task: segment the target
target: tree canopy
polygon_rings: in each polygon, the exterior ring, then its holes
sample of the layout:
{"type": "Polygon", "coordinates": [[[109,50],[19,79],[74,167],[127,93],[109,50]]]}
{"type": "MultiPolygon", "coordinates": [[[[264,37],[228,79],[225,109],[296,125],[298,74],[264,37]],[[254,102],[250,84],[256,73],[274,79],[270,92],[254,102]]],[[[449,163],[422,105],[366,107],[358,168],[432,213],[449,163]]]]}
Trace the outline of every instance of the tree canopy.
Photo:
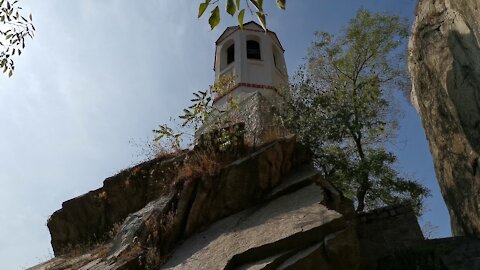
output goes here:
{"type": "Polygon", "coordinates": [[[406,64],[399,50],[408,35],[408,26],[406,21],[396,16],[360,10],[356,15],[337,37],[327,33],[316,33],[316,38],[310,49],[306,65],[298,72],[289,90],[291,94],[284,111],[286,122],[313,151],[317,167],[349,197],[356,201],[358,211],[385,205],[398,203],[404,200],[411,200],[416,208],[420,211],[423,198],[429,194],[428,190],[412,178],[403,175],[395,168],[396,156],[385,147],[394,138],[398,125],[398,111],[395,106],[394,92],[400,89],[408,79],[405,70],[406,64]]]}

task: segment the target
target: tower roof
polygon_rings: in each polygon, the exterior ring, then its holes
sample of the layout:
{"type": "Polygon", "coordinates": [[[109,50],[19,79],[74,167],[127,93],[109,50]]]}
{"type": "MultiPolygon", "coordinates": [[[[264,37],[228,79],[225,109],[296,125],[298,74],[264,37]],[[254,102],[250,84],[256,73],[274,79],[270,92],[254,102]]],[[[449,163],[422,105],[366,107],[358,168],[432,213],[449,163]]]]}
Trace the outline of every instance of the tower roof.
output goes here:
{"type": "MultiPolygon", "coordinates": [[[[235,26],[227,27],[226,29],[220,36],[215,43],[217,45],[230,35],[239,30],[241,30],[239,26],[235,26]]],[[[264,29],[257,23],[253,21],[252,21],[245,23],[243,26],[243,30],[245,31],[264,32],[264,29]]],[[[278,46],[284,51],[285,51],[281,44],[281,43],[276,34],[276,33],[267,29],[267,33],[278,46]]]]}

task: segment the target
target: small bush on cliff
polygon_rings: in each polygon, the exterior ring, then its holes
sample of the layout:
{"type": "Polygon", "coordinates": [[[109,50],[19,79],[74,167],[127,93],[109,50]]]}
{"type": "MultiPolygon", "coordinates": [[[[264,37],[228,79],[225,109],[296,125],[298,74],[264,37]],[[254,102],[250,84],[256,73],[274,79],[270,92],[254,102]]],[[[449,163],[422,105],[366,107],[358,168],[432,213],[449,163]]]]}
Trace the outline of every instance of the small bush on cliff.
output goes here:
{"type": "MultiPolygon", "coordinates": [[[[153,130],[156,135],[153,142],[158,142],[167,149],[181,149],[184,139],[189,141],[188,145],[193,146],[195,139],[195,134],[207,119],[224,112],[213,105],[216,96],[220,96],[227,92],[234,87],[236,76],[223,76],[206,90],[193,93],[194,97],[191,99],[192,105],[187,108],[183,109],[183,114],[177,117],[183,122],[178,126],[173,118],[172,122],[174,125],[173,127],[166,124],[161,124],[158,128],[153,130]]],[[[236,134],[221,133],[222,135],[215,139],[220,140],[219,144],[228,144],[231,136],[236,134]]],[[[235,98],[231,97],[228,101],[227,109],[234,108],[237,106],[235,98]]],[[[223,125],[216,128],[219,130],[228,130],[223,128],[228,124],[226,123],[220,123],[223,125]]]]}
{"type": "Polygon", "coordinates": [[[428,190],[414,179],[401,175],[395,167],[396,156],[385,148],[395,135],[398,125],[398,112],[395,107],[394,91],[402,88],[408,80],[405,72],[406,62],[397,53],[408,34],[407,22],[397,17],[360,10],[338,37],[325,33],[316,33],[317,38],[310,48],[307,64],[299,70],[286,96],[287,100],[284,111],[283,119],[305,144],[312,149],[317,167],[349,197],[356,201],[358,211],[385,205],[395,204],[405,200],[411,200],[417,211],[421,211],[423,199],[430,194],[428,190]]]}

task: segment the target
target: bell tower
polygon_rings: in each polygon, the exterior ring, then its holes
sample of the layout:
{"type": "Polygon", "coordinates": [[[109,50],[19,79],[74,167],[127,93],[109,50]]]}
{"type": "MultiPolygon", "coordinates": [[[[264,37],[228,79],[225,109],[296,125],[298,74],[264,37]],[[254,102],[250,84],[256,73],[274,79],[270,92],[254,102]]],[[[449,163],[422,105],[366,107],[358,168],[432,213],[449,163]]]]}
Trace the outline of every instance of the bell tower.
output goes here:
{"type": "Polygon", "coordinates": [[[254,22],[250,22],[243,25],[243,30],[238,26],[228,27],[221,35],[216,42],[216,47],[214,67],[216,81],[225,76],[234,76],[235,80],[230,89],[214,97],[213,106],[219,109],[208,117],[195,134],[196,139],[207,136],[216,130],[235,126],[239,123],[243,128],[244,141],[249,144],[255,145],[264,141],[268,134],[274,131],[284,130],[276,119],[276,113],[281,108],[283,90],[288,89],[288,75],[284,58],[284,50],[276,34],[271,31],[265,31],[261,26],[254,22]],[[230,106],[232,98],[236,106],[230,106]]]}
{"type": "Polygon", "coordinates": [[[252,21],[243,25],[243,30],[238,26],[228,27],[221,35],[216,42],[215,62],[214,63],[215,79],[217,80],[222,76],[235,76],[235,86],[222,95],[215,98],[214,105],[220,108],[224,106],[230,97],[235,96],[238,100],[242,100],[250,94],[259,93],[270,101],[272,101],[280,96],[279,89],[288,85],[288,75],[284,58],[284,50],[276,34],[270,30],[264,31],[263,27],[252,21]]]}

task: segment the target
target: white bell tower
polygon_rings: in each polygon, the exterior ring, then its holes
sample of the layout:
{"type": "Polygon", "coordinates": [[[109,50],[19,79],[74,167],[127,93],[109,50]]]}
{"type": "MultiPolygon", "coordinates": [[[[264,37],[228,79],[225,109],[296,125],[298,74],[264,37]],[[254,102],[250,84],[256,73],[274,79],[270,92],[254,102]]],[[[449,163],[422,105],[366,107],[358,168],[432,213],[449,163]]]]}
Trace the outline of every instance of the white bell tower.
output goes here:
{"type": "Polygon", "coordinates": [[[202,138],[213,131],[243,123],[244,131],[244,142],[254,145],[263,142],[269,133],[283,129],[276,119],[275,112],[279,110],[283,99],[282,94],[288,87],[288,75],[284,58],[284,50],[276,34],[271,31],[265,31],[261,26],[254,22],[250,22],[243,25],[243,30],[238,26],[228,27],[222,34],[216,42],[216,49],[214,66],[216,82],[223,76],[235,76],[234,86],[215,98],[213,104],[219,110],[210,115],[196,133],[196,139],[202,138]],[[237,106],[229,106],[232,97],[237,106]]]}
{"type": "Polygon", "coordinates": [[[215,72],[215,79],[217,80],[222,76],[228,76],[233,75],[236,77],[235,86],[224,94],[215,98],[214,106],[221,108],[226,104],[230,97],[234,96],[241,100],[253,93],[259,93],[267,99],[272,101],[280,96],[279,90],[285,88],[288,84],[288,75],[284,58],[284,50],[277,36],[274,32],[267,30],[266,33],[261,26],[252,21],[245,24],[241,30],[239,26],[228,27],[216,41],[216,48],[214,68],[215,72]]]}

